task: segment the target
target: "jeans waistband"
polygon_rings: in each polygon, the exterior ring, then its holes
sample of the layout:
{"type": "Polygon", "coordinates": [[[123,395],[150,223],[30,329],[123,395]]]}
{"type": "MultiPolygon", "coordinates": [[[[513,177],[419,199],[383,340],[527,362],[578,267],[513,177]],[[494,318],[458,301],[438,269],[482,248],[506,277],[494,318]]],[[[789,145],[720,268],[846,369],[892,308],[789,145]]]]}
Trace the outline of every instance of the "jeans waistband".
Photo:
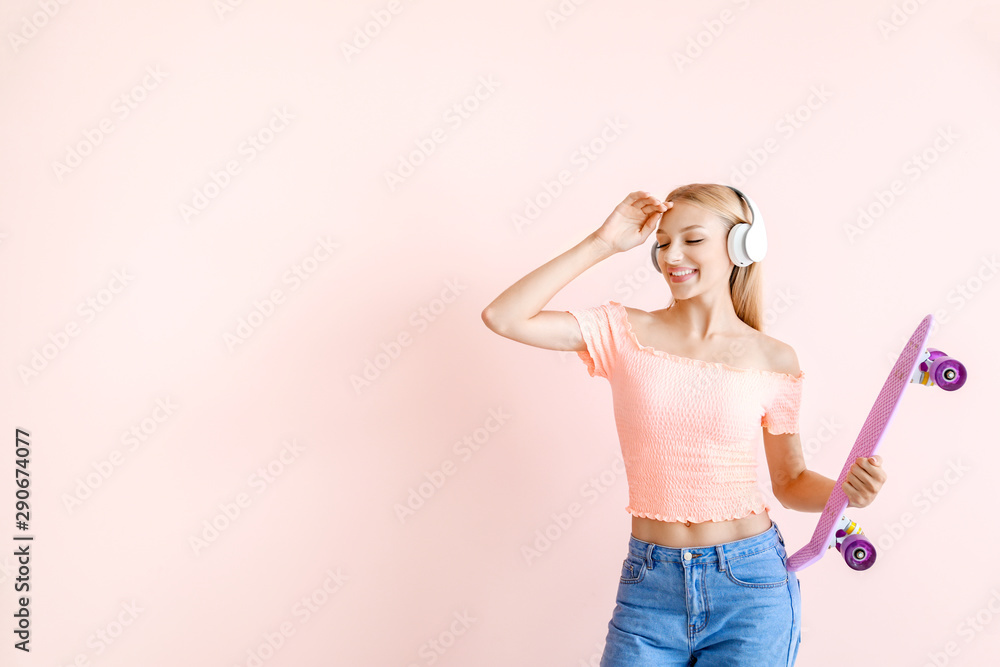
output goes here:
{"type": "Polygon", "coordinates": [[[715,563],[722,569],[726,560],[740,558],[764,551],[779,544],[784,558],[784,539],[776,523],[772,520],[772,525],[763,533],[739,540],[715,545],[694,547],[674,548],[643,541],[630,534],[628,549],[630,553],[645,560],[647,566],[651,569],[655,566],[653,561],[668,562],[677,562],[685,565],[715,563]]]}

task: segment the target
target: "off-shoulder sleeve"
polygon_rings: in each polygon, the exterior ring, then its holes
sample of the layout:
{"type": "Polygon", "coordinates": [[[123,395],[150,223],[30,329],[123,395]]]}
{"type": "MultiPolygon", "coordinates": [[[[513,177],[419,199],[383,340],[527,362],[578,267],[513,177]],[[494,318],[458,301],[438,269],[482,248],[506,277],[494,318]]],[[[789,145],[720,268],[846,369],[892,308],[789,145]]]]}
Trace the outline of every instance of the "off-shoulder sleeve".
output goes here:
{"type": "Polygon", "coordinates": [[[765,412],[761,421],[763,427],[773,434],[794,433],[799,433],[799,418],[801,405],[803,382],[805,375],[804,371],[800,371],[798,377],[783,373],[774,375],[777,379],[772,389],[769,403],[765,407],[765,412]]]}
{"type": "Polygon", "coordinates": [[[609,380],[615,369],[616,351],[613,320],[614,314],[611,310],[610,302],[587,309],[563,311],[568,312],[577,319],[587,348],[576,353],[587,366],[587,370],[591,376],[599,376],[609,380]]]}

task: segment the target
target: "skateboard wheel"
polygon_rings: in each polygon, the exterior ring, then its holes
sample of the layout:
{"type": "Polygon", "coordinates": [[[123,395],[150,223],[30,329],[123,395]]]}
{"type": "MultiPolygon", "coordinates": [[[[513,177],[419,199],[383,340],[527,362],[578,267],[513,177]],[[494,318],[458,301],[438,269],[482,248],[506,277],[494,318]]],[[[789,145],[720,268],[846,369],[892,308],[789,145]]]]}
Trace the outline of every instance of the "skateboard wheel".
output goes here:
{"type": "Polygon", "coordinates": [[[962,387],[967,379],[967,371],[963,364],[956,359],[950,357],[940,350],[929,348],[930,356],[921,366],[928,366],[924,370],[929,373],[932,380],[936,385],[947,391],[953,391],[962,387]]]}
{"type": "Polygon", "coordinates": [[[848,566],[855,570],[865,570],[871,567],[874,563],[876,559],[876,552],[873,544],[862,534],[854,534],[846,537],[841,545],[840,550],[848,566]]]}

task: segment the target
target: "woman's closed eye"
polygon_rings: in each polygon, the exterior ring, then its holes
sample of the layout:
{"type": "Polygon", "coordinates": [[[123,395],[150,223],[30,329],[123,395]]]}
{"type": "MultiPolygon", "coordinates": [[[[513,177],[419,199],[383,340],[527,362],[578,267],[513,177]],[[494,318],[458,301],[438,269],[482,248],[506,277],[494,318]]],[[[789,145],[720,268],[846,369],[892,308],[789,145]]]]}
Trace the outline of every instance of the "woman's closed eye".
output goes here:
{"type": "MultiPolygon", "coordinates": [[[[697,239],[695,240],[691,240],[687,242],[691,244],[698,243],[704,240],[705,239],[697,239]]],[[[656,246],[661,248],[669,245],[669,243],[666,243],[656,246]]]]}

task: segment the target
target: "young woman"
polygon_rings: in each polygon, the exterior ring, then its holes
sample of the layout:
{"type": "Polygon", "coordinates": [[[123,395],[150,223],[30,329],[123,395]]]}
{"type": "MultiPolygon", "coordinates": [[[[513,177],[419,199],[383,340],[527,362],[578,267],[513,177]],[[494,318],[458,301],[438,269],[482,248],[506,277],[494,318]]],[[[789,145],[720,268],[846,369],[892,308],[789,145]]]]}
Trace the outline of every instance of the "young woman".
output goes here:
{"type": "MultiPolygon", "coordinates": [[[[481,315],[489,328],[504,337],[546,349],[576,351],[591,375],[603,377],[611,383],[616,424],[628,478],[631,531],[600,667],[755,665],[764,667],[793,665],[800,645],[801,611],[800,585],[795,573],[785,570],[786,547],[756,477],[758,441],[762,436],[774,497],[787,509],[820,513],[836,482],[805,467],[798,431],[803,378],[794,348],[762,333],[760,265],[730,247],[730,232],[736,224],[753,224],[754,207],[734,187],[695,183],[674,189],[663,202],[642,190],[627,195],[600,227],[581,243],[520,279],[492,302],[481,315]],[[569,311],[541,310],[560,289],[600,260],[643,244],[655,228],[654,261],[674,298],[668,308],[647,312],[611,301],[592,308],[569,311]]],[[[843,486],[851,508],[869,505],[886,479],[880,457],[856,460],[843,486]]]]}

